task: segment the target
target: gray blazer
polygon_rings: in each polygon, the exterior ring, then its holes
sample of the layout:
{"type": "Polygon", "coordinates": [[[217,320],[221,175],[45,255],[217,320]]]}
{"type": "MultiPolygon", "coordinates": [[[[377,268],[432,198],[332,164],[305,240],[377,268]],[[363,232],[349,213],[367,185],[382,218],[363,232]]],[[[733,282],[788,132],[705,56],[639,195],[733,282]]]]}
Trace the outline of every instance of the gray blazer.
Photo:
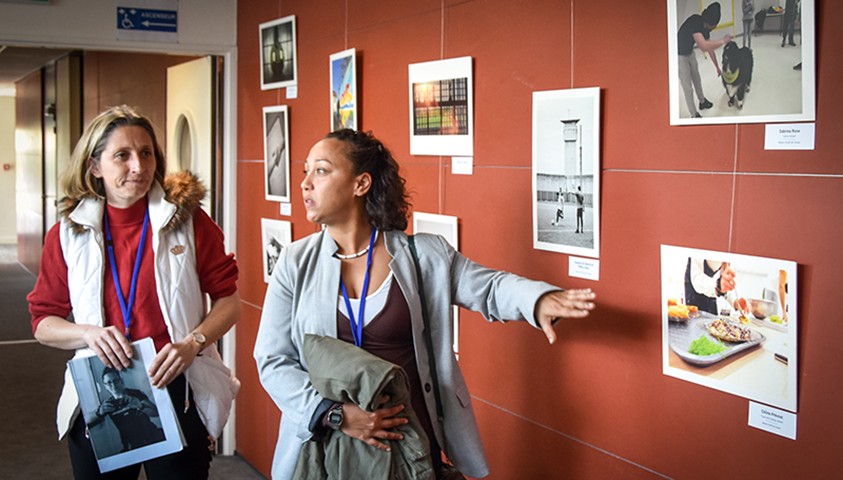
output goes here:
{"type": "MultiPolygon", "coordinates": [[[[452,349],[453,337],[450,306],[457,305],[479,313],[489,321],[524,320],[539,329],[533,314],[537,299],[545,293],[561,289],[547,283],[532,281],[516,275],[487,268],[471,261],[452,248],[442,236],[419,233],[416,238],[425,291],[444,413],[444,423],[438,422],[423,328],[423,322],[414,264],[405,232],[384,232],[385,245],[392,258],[389,265],[410,309],[417,364],[428,410],[437,440],[453,463],[466,475],[477,478],[486,476],[489,472],[465,381],[452,349]]],[[[292,477],[302,443],[313,437],[307,426],[313,413],[323,399],[311,384],[302,354],[305,333],[336,337],[337,302],[340,276],[340,261],[332,256],[339,249],[331,236],[324,230],[294,242],[282,251],[267,290],[254,352],[261,383],[282,412],[281,424],[271,473],[274,479],[288,479],[292,477]]]]}

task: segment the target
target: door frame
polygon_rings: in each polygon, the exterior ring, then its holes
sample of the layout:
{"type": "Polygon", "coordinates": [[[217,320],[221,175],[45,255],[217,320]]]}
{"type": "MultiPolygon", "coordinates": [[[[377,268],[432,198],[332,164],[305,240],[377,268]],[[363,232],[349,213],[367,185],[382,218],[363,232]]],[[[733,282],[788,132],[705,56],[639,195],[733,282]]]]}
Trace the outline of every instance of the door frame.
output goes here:
{"type": "MultiPolygon", "coordinates": [[[[36,44],[29,42],[18,42],[11,40],[3,40],[4,45],[34,48],[41,47],[80,50],[160,54],[173,54],[202,56],[211,55],[221,57],[223,62],[221,87],[216,90],[222,97],[218,106],[222,121],[221,135],[222,171],[222,186],[218,203],[222,207],[219,222],[225,237],[225,246],[227,251],[236,252],[237,240],[236,236],[237,152],[236,122],[237,114],[237,53],[236,46],[223,47],[219,49],[190,49],[178,44],[149,44],[120,46],[120,48],[113,46],[43,41],[36,44]]],[[[221,439],[222,449],[220,453],[224,455],[233,455],[235,450],[236,398],[221,439]]],[[[237,328],[236,324],[221,340],[223,362],[236,374],[235,352],[237,328]]]]}

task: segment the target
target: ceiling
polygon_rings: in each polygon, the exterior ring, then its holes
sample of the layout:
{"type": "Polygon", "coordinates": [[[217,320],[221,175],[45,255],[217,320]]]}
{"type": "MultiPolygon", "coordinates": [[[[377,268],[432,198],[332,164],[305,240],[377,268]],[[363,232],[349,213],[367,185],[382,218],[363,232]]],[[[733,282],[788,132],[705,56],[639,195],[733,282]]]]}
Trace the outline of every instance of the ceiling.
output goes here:
{"type": "Polygon", "coordinates": [[[67,54],[70,50],[63,49],[19,47],[0,45],[0,91],[14,91],[14,86],[15,82],[50,62],[67,54]]]}

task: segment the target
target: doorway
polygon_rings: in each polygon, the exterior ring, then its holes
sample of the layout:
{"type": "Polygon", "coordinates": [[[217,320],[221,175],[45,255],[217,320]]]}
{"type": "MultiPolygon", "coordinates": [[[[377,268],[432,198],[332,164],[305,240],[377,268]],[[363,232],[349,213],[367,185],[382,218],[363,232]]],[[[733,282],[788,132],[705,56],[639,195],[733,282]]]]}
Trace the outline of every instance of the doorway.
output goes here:
{"type": "Polygon", "coordinates": [[[215,141],[219,137],[216,123],[217,111],[215,84],[217,66],[214,57],[207,56],[167,68],[166,125],[167,138],[166,151],[169,171],[189,170],[198,176],[209,190],[209,198],[207,203],[203,203],[203,208],[214,218],[219,193],[217,186],[225,180],[217,175],[215,141]]]}

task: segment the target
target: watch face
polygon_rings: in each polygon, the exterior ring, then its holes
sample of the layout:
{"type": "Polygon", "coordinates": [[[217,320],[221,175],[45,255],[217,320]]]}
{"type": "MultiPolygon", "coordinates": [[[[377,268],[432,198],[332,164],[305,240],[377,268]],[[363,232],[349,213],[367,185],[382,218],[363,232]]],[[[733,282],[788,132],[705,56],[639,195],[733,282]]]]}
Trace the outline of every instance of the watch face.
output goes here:
{"type": "Polygon", "coordinates": [[[343,416],[342,412],[341,408],[336,408],[330,411],[328,417],[328,422],[333,429],[337,430],[341,427],[343,420],[343,416]]]}
{"type": "Polygon", "coordinates": [[[203,333],[195,332],[192,335],[195,341],[200,344],[204,346],[206,342],[206,338],[203,333]]]}

